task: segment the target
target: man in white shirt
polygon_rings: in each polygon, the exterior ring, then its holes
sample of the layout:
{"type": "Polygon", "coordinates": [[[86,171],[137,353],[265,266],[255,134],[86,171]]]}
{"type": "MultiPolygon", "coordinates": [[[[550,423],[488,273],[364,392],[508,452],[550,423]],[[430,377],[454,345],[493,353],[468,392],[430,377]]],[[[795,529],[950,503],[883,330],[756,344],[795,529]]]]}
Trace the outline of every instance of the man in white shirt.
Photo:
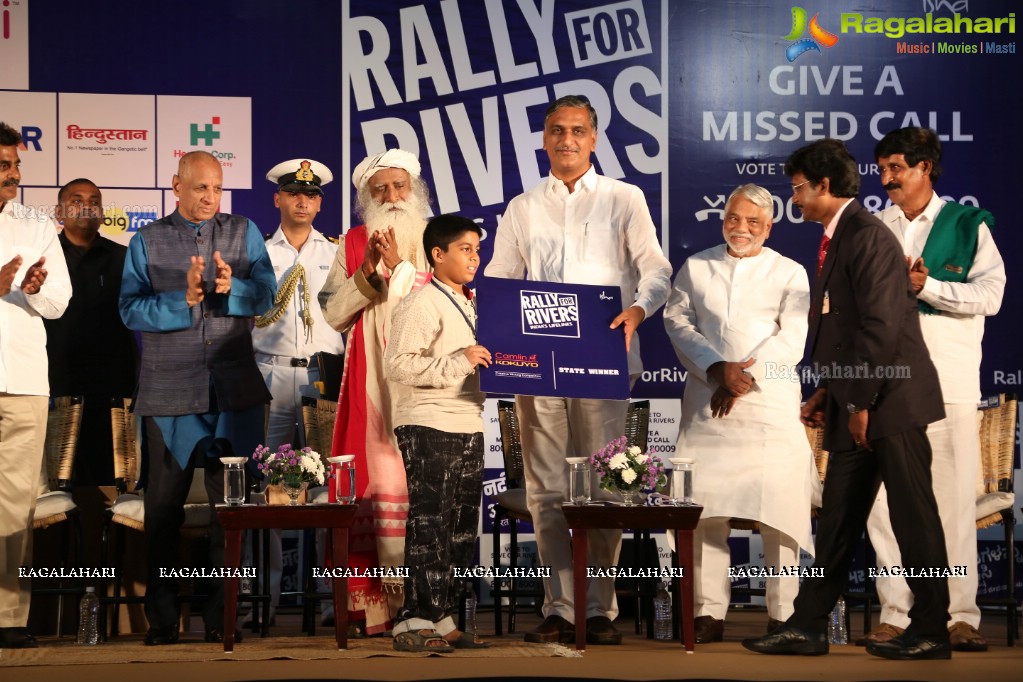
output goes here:
{"type": "MultiPolygon", "coordinates": [[[[726,202],[723,231],[726,243],[690,256],[681,267],[664,311],[664,324],[681,363],[688,369],[677,450],[695,458],[698,472],[693,495],[705,508],[696,531],[696,642],[721,641],[730,597],[728,536],[732,517],[759,521],[766,569],[779,574],[799,566],[799,546],[813,554],[809,512],[813,493],[819,493],[819,481],[798,412],[801,397],[797,365],[802,357],[808,328],[809,286],[804,267],[763,245],[771,232],[774,203],[769,191],[752,183],[736,188],[726,202]]],[[[799,584],[797,572],[767,579],[768,632],[790,617],[799,584]]]]}
{"type": "MultiPolygon", "coordinates": [[[[637,377],[642,370],[636,328],[665,302],[670,286],[671,266],[660,249],[655,228],[641,189],[596,173],[589,159],[598,139],[597,113],[586,99],[567,95],[550,104],[545,114],[543,146],[551,162],[551,175],[537,186],[511,200],[496,232],[493,257],[485,271],[486,276],[544,281],[620,286],[626,307],[610,324],[623,330],[631,377],[637,377]]],[[[570,538],[561,506],[567,490],[566,456],[588,456],[624,433],[627,401],[597,400],[518,396],[516,400],[521,429],[528,506],[533,520],[541,562],[552,567],[552,577],[545,580],[544,623],[524,636],[527,642],[569,642],[574,640],[574,614],[570,538]]],[[[595,578],[590,582],[587,609],[587,641],[592,644],[619,644],[622,637],[612,623],[618,612],[612,579],[595,578]]],[[[616,566],[622,532],[607,530],[590,532],[588,565],[616,566]]]]}
{"type": "Polygon", "coordinates": [[[36,641],[27,630],[30,602],[30,578],[19,578],[19,567],[32,565],[33,514],[40,489],[40,478],[47,419],[49,389],[45,331],[42,319],[57,319],[64,313],[73,291],[54,222],[45,215],[14,201],[21,180],[18,147],[22,136],[10,126],[0,122],[0,300],[0,423],[4,424],[0,434],[0,504],[0,648],[36,648],[36,641]]]}
{"type": "MultiPolygon", "coordinates": [[[[320,380],[318,365],[313,355],[320,352],[342,354],[344,347],[342,335],[326,323],[316,297],[326,280],[338,247],[314,228],[313,223],[322,205],[322,187],[333,180],[332,173],[326,166],[314,160],[294,159],[278,164],[267,173],[266,178],[277,185],[273,200],[281,215],[281,225],[265,243],[278,284],[274,306],[256,320],[252,335],[257,364],[272,395],[266,444],[274,452],[281,444],[290,443],[297,449],[304,441],[302,397],[320,398],[320,392],[314,383],[320,380]]],[[[280,534],[273,532],[270,562],[271,615],[275,612],[280,597],[281,559],[280,534]]]]}
{"type": "MultiPolygon", "coordinates": [[[[927,128],[907,127],[888,133],[875,148],[883,185],[893,204],[878,215],[902,243],[919,304],[920,322],[924,340],[938,373],[947,418],[929,425],[927,433],[933,453],[931,469],[934,492],[942,522],[950,566],[966,566],[966,575],[949,579],[950,643],[955,651],[987,651],[987,643],[978,631],[981,613],[977,605],[976,484],[980,453],[976,406],[980,399],[980,368],[985,316],[995,315],[1000,307],[1006,278],[1003,262],[990,233],[994,218],[985,210],[943,201],[932,188],[941,173],[941,145],[935,132],[927,128]]],[[[880,627],[858,643],[887,641],[907,628],[913,597],[903,577],[877,577],[876,586],[882,607],[880,627]]],[[[876,551],[878,567],[903,565],[891,526],[887,494],[882,485],[868,521],[869,536],[876,551]]]]}

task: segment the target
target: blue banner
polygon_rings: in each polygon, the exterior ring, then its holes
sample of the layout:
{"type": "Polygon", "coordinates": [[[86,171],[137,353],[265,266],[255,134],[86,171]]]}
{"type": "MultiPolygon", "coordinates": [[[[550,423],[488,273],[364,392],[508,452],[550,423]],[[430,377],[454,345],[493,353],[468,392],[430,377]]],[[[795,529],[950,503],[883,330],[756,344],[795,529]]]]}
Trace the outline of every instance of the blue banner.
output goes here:
{"type": "Polygon", "coordinates": [[[489,393],[626,400],[629,396],[629,372],[622,328],[612,330],[609,325],[622,310],[620,288],[493,278],[482,278],[476,287],[479,302],[478,331],[479,343],[490,351],[493,361],[489,368],[481,370],[481,389],[489,393]]]}

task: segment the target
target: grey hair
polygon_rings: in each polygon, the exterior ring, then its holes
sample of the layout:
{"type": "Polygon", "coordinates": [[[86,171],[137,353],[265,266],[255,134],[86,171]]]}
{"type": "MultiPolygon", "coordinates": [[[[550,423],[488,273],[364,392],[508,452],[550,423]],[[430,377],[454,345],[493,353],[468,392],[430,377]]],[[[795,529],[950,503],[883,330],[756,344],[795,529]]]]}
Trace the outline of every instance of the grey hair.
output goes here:
{"type": "MultiPolygon", "coordinates": [[[[361,218],[365,218],[367,208],[371,207],[374,201],[370,187],[370,183],[364,183],[357,193],[356,197],[355,208],[357,215],[361,218]]],[[[428,207],[430,203],[430,193],[428,187],[422,178],[409,173],[410,185],[410,190],[412,194],[420,199],[424,207],[428,207]]]]}
{"type": "Polygon", "coordinates": [[[734,199],[738,197],[745,198],[758,207],[768,212],[769,219],[773,219],[774,211],[774,203],[772,195],[766,188],[752,183],[749,183],[735,188],[729,196],[725,206],[726,212],[728,207],[734,199]]]}
{"type": "Polygon", "coordinates": [[[589,115],[591,127],[596,131],[598,127],[597,113],[587,98],[576,95],[568,95],[557,99],[549,105],[545,113],[544,122],[545,127],[548,120],[556,111],[568,107],[586,109],[589,115]]]}

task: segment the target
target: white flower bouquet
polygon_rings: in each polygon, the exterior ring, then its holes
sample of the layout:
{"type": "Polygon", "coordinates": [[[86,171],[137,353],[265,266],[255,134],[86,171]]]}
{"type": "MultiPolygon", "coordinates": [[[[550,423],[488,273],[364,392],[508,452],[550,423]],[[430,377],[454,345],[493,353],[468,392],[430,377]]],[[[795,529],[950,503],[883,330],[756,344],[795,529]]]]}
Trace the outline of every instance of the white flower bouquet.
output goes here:
{"type": "Polygon", "coordinates": [[[599,475],[601,489],[608,490],[639,491],[643,489],[652,490],[666,482],[663,464],[658,457],[643,453],[638,446],[628,446],[627,437],[623,436],[612,441],[590,457],[590,465],[599,475]]]}

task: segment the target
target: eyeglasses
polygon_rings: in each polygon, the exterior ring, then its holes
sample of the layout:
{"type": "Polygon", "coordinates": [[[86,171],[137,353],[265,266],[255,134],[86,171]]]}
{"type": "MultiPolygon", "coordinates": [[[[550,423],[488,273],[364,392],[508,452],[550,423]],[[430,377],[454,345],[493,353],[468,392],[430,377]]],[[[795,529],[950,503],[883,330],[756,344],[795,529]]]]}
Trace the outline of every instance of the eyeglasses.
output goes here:
{"type": "Polygon", "coordinates": [[[806,180],[806,181],[796,184],[792,186],[792,191],[793,195],[797,194],[802,186],[807,184],[811,182],[811,180],[806,180]]]}

